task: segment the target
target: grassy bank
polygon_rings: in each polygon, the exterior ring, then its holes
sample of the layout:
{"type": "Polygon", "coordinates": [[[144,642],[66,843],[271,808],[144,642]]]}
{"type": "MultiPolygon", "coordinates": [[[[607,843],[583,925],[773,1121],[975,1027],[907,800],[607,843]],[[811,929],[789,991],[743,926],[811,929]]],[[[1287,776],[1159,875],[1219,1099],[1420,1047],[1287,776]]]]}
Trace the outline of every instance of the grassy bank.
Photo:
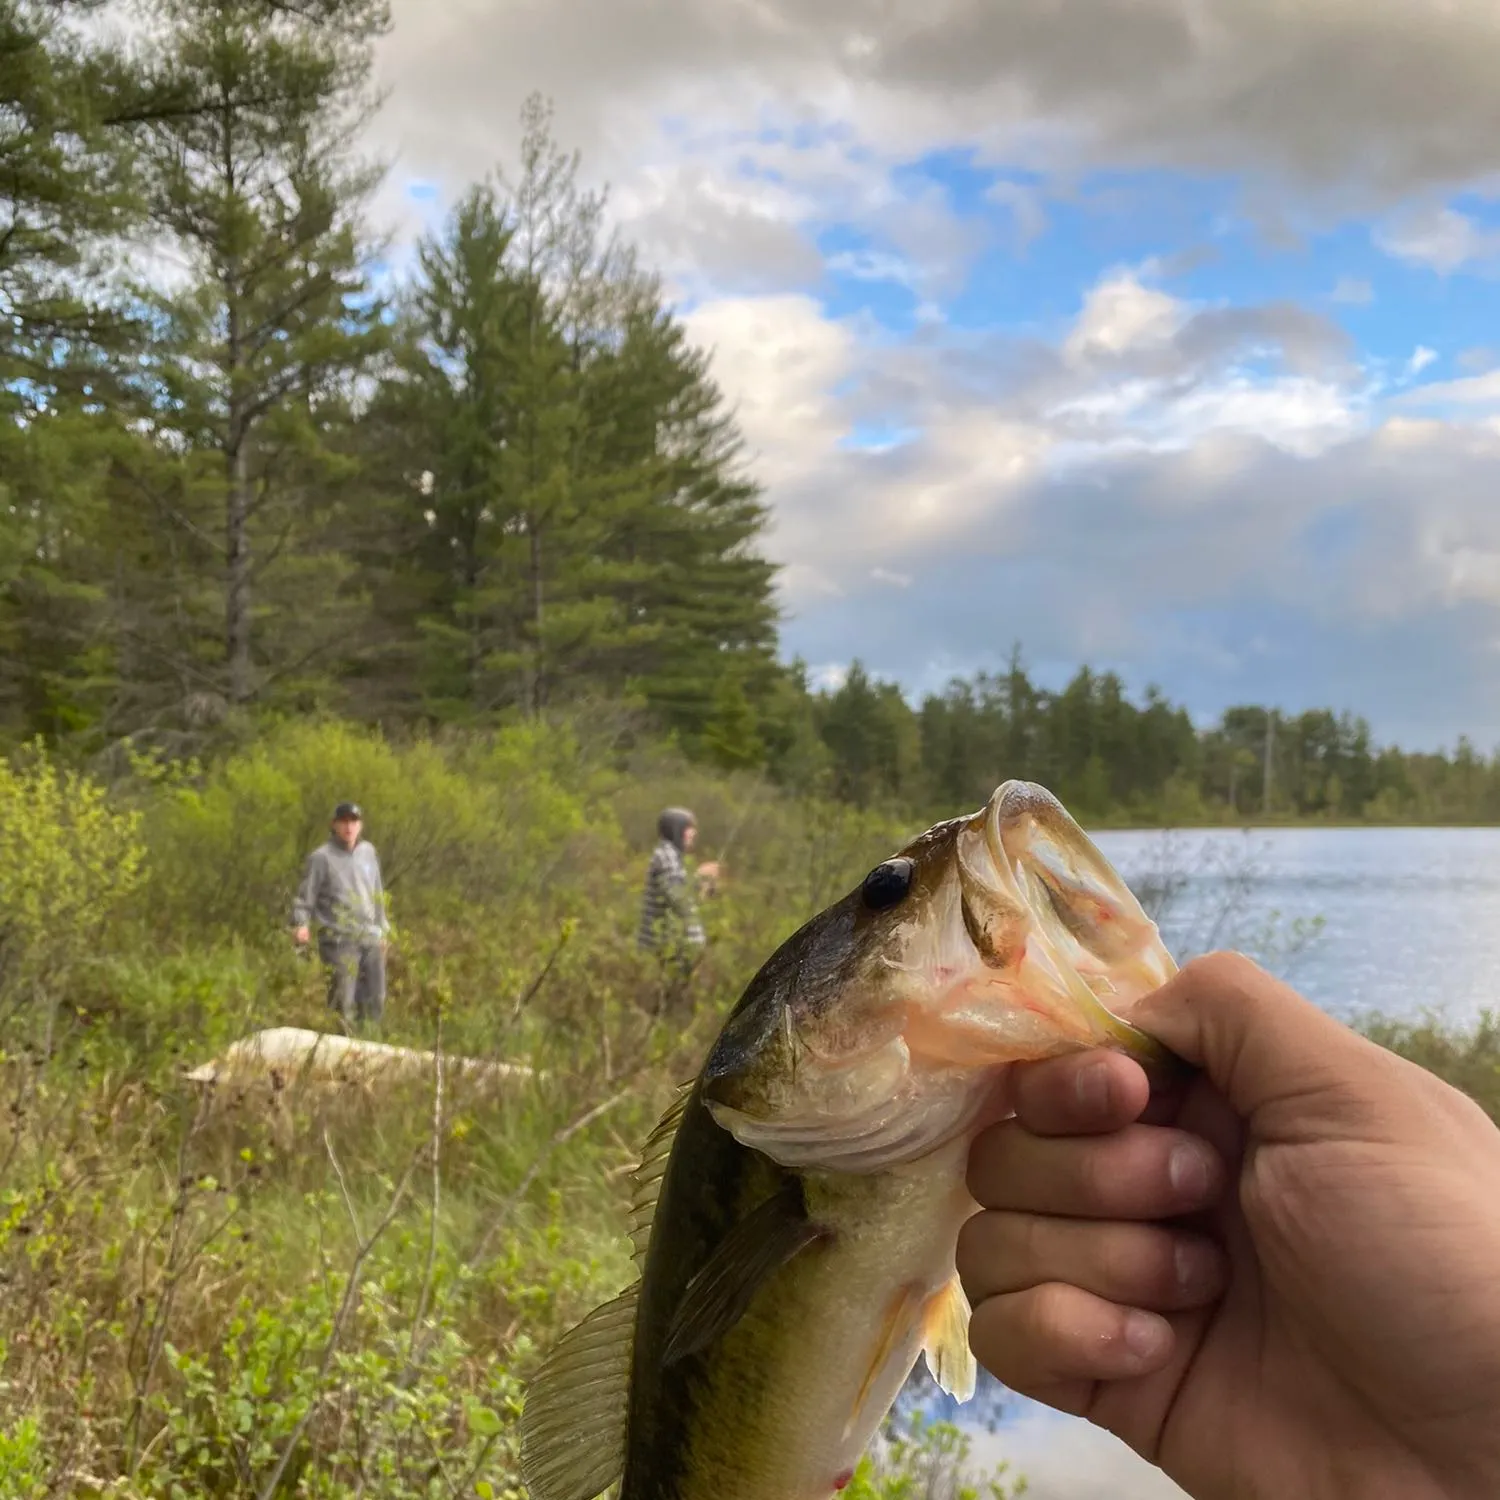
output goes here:
{"type": "MultiPolygon", "coordinates": [[[[710,774],[651,746],[622,753],[608,736],[544,726],[400,747],[334,724],[288,726],[212,769],[123,766],[107,792],[25,757],[0,778],[0,1496],[516,1495],[515,1434],[522,1383],[542,1344],[627,1278],[626,1173],[674,1085],[693,1071],[723,1012],[774,945],[912,831],[896,819],[777,795],[759,777],[710,774]],[[333,801],[358,795],[385,867],[396,922],[386,1039],[437,1050],[432,1076],[377,1089],[288,1078],[203,1089],[183,1074],[261,1026],[326,1024],[318,972],[293,952],[287,931],[289,891],[333,801]],[[704,856],[725,856],[730,876],[705,913],[710,952],[690,991],[679,993],[632,946],[643,852],[659,807],[691,804],[704,824],[704,856]],[[531,1061],[542,1077],[488,1091],[441,1062],[452,1054],[531,1061]]],[[[1428,1028],[1385,1028],[1380,1036],[1500,1108],[1494,1030],[1461,1040],[1428,1028]]],[[[953,1471],[949,1435],[929,1435],[859,1481],[864,1495],[899,1489],[902,1472],[953,1471]]]]}
{"type": "Polygon", "coordinates": [[[542,1343],[627,1279],[625,1172],[677,1081],[691,1074],[719,1016],[766,952],[900,835],[873,816],[770,798],[756,778],[707,777],[654,750],[625,758],[570,731],[540,729],[397,748],[331,724],[289,728],[206,773],[138,764],[104,795],[31,759],[0,780],[0,898],[5,1049],[0,1079],[0,1494],[268,1494],[497,1494],[513,1492],[519,1381],[542,1343]],[[326,1024],[319,975],[288,941],[288,893],[336,798],[354,793],[366,803],[396,919],[386,1039],[468,1056],[528,1059],[546,1079],[488,1094],[452,1072],[376,1090],[293,1081],[202,1091],[182,1074],[261,1026],[326,1024]],[[680,995],[633,948],[642,848],[662,804],[693,804],[734,875],[705,913],[711,954],[689,992],[680,995]]]}

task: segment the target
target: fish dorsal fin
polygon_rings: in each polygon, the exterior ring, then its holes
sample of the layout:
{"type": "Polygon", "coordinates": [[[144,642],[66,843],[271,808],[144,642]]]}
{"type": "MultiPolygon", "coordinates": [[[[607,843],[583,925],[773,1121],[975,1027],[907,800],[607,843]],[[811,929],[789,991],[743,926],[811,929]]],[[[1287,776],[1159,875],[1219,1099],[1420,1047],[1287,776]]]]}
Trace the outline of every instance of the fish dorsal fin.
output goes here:
{"type": "Polygon", "coordinates": [[[968,1333],[971,1309],[959,1279],[957,1274],[924,1308],[924,1353],[929,1370],[940,1388],[960,1403],[967,1402],[974,1394],[977,1378],[977,1364],[969,1344],[968,1333]]]}
{"type": "Polygon", "coordinates": [[[632,1191],[629,1226],[633,1257],[638,1268],[643,1270],[658,1198],[672,1147],[694,1085],[689,1082],[679,1086],[678,1093],[644,1144],[640,1162],[631,1177],[632,1191]]]}
{"type": "Polygon", "coordinates": [[[666,1364],[706,1348],[726,1333],[745,1314],[756,1291],[771,1275],[809,1245],[827,1236],[828,1231],[808,1218],[800,1184],[792,1181],[749,1213],[731,1228],[688,1284],[670,1325],[663,1359],[666,1364]]]}
{"type": "Polygon", "coordinates": [[[639,1282],[589,1314],[557,1343],[528,1385],[520,1422],[520,1468],[532,1500],[593,1500],[623,1474],[626,1445],[627,1407],[639,1282]]]}

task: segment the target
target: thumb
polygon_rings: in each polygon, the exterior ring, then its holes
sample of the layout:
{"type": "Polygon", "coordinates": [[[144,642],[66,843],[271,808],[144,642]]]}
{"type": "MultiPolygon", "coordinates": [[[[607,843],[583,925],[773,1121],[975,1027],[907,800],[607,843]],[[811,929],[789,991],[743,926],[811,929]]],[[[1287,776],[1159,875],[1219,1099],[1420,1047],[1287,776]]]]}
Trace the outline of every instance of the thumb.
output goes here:
{"type": "Polygon", "coordinates": [[[1310,1103],[1309,1095],[1349,1089],[1352,1069],[1360,1076],[1379,1049],[1240,953],[1218,952],[1191,961],[1161,987],[1139,1000],[1128,1019],[1203,1072],[1239,1115],[1246,1117],[1292,1097],[1310,1103]]]}

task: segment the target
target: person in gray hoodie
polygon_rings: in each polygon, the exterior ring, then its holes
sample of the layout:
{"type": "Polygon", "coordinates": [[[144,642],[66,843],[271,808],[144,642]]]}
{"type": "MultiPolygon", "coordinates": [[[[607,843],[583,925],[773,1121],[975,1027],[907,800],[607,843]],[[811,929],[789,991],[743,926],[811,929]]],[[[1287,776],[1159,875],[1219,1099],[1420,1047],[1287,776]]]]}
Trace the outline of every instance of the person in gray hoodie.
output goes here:
{"type": "Polygon", "coordinates": [[[379,859],[373,844],[361,842],[362,810],[353,802],[342,802],[334,809],[329,840],[310,854],[293,906],[294,939],[301,948],[310,942],[312,925],[318,925],[318,953],[328,973],[328,1001],[351,1032],[364,1022],[376,1023],[382,1018],[385,995],[385,956],[389,930],[379,859]]]}

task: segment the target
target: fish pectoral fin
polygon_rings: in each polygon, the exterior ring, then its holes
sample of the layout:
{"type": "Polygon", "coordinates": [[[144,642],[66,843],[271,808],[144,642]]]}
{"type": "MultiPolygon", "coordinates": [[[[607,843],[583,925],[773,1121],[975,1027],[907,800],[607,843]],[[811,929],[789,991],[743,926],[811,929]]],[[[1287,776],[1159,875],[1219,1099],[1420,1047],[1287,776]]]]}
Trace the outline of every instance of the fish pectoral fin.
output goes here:
{"type": "Polygon", "coordinates": [[[920,1316],[922,1308],[920,1288],[908,1284],[899,1288],[891,1299],[880,1327],[867,1368],[849,1414],[843,1435],[846,1439],[859,1421],[876,1383],[903,1341],[908,1338],[914,1321],[920,1316]]]}
{"type": "Polygon", "coordinates": [[[977,1364],[969,1344],[970,1305],[957,1275],[925,1305],[923,1318],[925,1359],[932,1376],[941,1389],[960,1403],[967,1402],[974,1394],[977,1378],[977,1364]]]}
{"type": "Polygon", "coordinates": [[[520,1422],[520,1468],[532,1500],[593,1500],[621,1476],[625,1460],[627,1407],[639,1283],[593,1311],[559,1341],[528,1385],[520,1422]]]}
{"type": "Polygon", "coordinates": [[[808,1218],[800,1184],[792,1182],[759,1205],[731,1229],[688,1284],[669,1328],[663,1359],[668,1364],[705,1349],[732,1328],[746,1312],[757,1290],[782,1266],[829,1232],[808,1218]]]}

